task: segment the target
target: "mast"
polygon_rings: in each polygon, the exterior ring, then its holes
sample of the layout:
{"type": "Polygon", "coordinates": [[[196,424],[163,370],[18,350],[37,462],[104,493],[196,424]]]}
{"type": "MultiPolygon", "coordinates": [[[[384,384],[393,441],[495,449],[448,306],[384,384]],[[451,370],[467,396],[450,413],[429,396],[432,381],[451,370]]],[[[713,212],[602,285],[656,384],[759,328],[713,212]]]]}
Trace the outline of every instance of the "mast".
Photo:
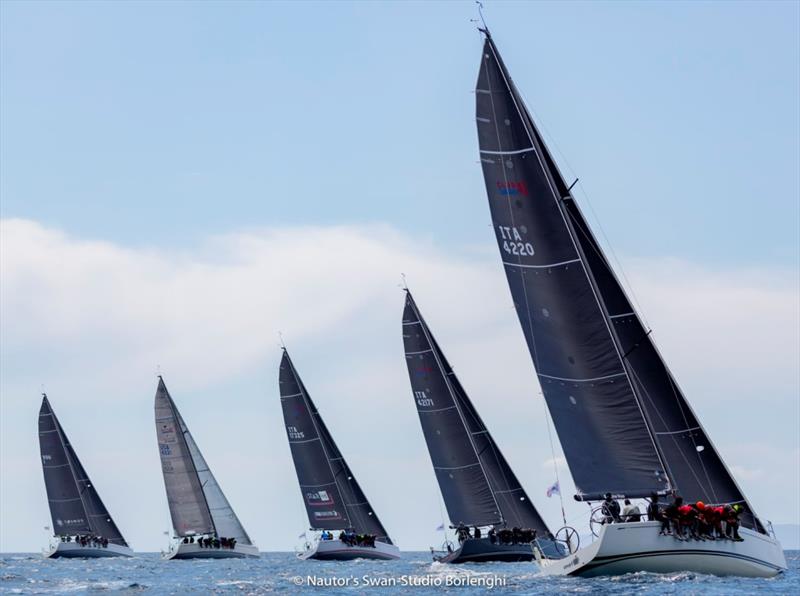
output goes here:
{"type": "Polygon", "coordinates": [[[384,543],[391,544],[391,540],[339,450],[293,365],[287,351],[284,347],[279,372],[279,381],[281,402],[288,438],[298,480],[311,527],[315,530],[337,530],[350,528],[363,533],[373,534],[384,543]]]}
{"type": "Polygon", "coordinates": [[[128,545],[107,510],[98,493],[65,434],[45,394],[43,394],[39,417],[39,431],[40,449],[44,476],[55,536],[66,536],[87,533],[106,538],[109,542],[123,546],[128,545]]]}
{"type": "Polygon", "coordinates": [[[549,535],[549,529],[533,505],[490,434],[431,332],[410,292],[406,288],[406,298],[403,316],[403,338],[409,376],[426,442],[451,521],[475,525],[496,524],[535,529],[542,535],[549,535]],[[453,474],[446,465],[448,454],[458,453],[463,476],[453,474]],[[469,473],[470,461],[478,462],[480,474],[469,473]],[[469,446],[472,450],[465,454],[460,445],[469,446]],[[492,502],[485,498],[487,491],[492,497],[492,502]],[[493,514],[495,521],[487,521],[493,514]],[[430,366],[431,361],[438,366],[430,366]]]}

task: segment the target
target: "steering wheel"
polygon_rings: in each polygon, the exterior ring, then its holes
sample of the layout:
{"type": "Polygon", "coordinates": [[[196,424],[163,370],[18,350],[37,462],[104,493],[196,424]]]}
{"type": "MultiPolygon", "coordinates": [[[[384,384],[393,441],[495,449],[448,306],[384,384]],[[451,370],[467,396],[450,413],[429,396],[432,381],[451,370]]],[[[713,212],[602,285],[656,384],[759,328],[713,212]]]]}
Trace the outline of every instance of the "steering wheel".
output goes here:
{"type": "Polygon", "coordinates": [[[599,531],[602,526],[605,525],[606,517],[602,512],[602,506],[599,506],[591,510],[590,519],[590,528],[592,533],[594,537],[599,537],[599,531]]]}
{"type": "Polygon", "coordinates": [[[555,540],[566,545],[567,549],[570,554],[574,554],[580,547],[580,536],[574,528],[569,526],[564,526],[555,533],[555,540]]]}

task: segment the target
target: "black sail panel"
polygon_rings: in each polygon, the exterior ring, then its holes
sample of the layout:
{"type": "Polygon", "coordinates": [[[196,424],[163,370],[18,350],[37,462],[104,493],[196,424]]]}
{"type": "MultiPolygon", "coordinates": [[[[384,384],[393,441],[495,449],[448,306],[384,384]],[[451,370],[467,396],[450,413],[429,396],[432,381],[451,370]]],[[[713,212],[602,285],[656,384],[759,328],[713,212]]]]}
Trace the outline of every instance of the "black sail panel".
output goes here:
{"type": "Polygon", "coordinates": [[[532,123],[491,39],[486,37],[476,91],[476,116],[482,165],[495,232],[515,306],[539,380],[580,497],[592,499],[606,492],[640,496],[667,489],[668,480],[608,321],[560,203],[566,187],[551,176],[543,149],[534,135],[532,123]]]}
{"type": "Polygon", "coordinates": [[[469,525],[489,525],[502,524],[503,517],[462,416],[447,378],[447,372],[426,333],[421,319],[408,292],[403,317],[403,339],[407,366],[411,385],[421,425],[436,476],[450,520],[455,524],[463,523],[469,525]]]}
{"type": "Polygon", "coordinates": [[[528,497],[464,390],[422,316],[411,294],[407,292],[403,320],[403,336],[409,375],[424,433],[451,521],[475,525],[503,522],[506,526],[536,529],[541,536],[549,533],[549,529],[528,497]],[[469,468],[483,472],[465,482],[458,482],[437,468],[437,459],[452,448],[463,453],[464,461],[470,461],[470,455],[482,465],[469,468]],[[470,506],[479,510],[481,505],[484,511],[470,518],[465,508],[470,506]],[[434,355],[432,367],[419,357],[420,353],[434,355]],[[447,433],[440,433],[448,423],[452,430],[447,433]],[[449,445],[445,444],[453,435],[457,440],[449,445]],[[488,521],[495,517],[499,507],[500,520],[488,521]],[[435,412],[440,408],[452,404],[449,408],[435,412]]]}
{"type": "Polygon", "coordinates": [[[566,202],[567,211],[578,233],[578,240],[584,247],[584,253],[607,305],[636,387],[647,412],[674,488],[688,501],[702,500],[707,503],[740,503],[744,509],[741,518],[744,525],[763,532],[764,529],[689,405],[623,290],[576,203],[572,200],[566,202]]]}
{"type": "Polygon", "coordinates": [[[82,465],[54,413],[47,397],[43,396],[42,403],[39,414],[39,428],[40,450],[47,493],[55,535],[64,536],[86,533],[106,538],[109,542],[123,546],[127,544],[103,503],[99,495],[82,465]]]}
{"type": "Polygon", "coordinates": [[[335,443],[304,386],[289,357],[288,352],[284,350],[279,373],[280,396],[286,429],[294,464],[311,527],[320,530],[335,530],[351,528],[358,533],[371,534],[384,543],[391,544],[391,540],[335,443]]]}

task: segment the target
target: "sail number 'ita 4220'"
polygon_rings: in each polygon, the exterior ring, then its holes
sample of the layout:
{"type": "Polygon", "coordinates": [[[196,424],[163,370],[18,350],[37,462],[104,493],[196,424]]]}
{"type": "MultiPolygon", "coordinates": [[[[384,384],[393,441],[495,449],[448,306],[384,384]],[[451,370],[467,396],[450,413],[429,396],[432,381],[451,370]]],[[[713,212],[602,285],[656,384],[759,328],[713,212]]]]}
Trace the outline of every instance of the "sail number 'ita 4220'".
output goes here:
{"type": "Polygon", "coordinates": [[[502,248],[507,254],[518,256],[531,256],[535,253],[533,246],[530,242],[524,242],[522,237],[517,227],[497,225],[499,233],[502,248]]]}

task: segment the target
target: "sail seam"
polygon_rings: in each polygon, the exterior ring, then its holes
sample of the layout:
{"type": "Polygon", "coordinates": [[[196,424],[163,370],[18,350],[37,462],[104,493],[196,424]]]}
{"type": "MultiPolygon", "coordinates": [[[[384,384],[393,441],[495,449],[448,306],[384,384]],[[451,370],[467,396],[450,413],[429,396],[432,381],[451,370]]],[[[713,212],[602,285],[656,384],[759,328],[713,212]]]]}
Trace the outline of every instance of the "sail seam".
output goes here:
{"type": "Polygon", "coordinates": [[[289,440],[290,445],[291,444],[303,444],[322,440],[318,437],[316,438],[305,440],[293,440],[295,441],[289,440]]]}
{"type": "MultiPolygon", "coordinates": [[[[475,462],[475,463],[462,466],[454,467],[440,467],[435,466],[433,467],[437,470],[457,470],[464,469],[477,466],[481,466],[481,465],[480,461],[475,462]]],[[[488,485],[488,480],[487,483],[488,485]]]]}
{"type": "Polygon", "coordinates": [[[453,405],[445,408],[433,409],[429,409],[423,410],[418,408],[417,411],[419,413],[429,413],[445,411],[453,409],[457,407],[458,406],[453,405]]]}
{"type": "Polygon", "coordinates": [[[406,356],[413,355],[417,355],[431,352],[434,350],[430,349],[427,349],[429,350],[425,350],[413,352],[406,352],[405,354],[406,356]]]}
{"type": "Polygon", "coordinates": [[[626,374],[625,372],[615,373],[616,374],[602,376],[593,378],[586,378],[582,379],[572,378],[565,378],[538,373],[538,376],[543,377],[550,379],[569,382],[589,382],[603,380],[623,376],[626,374]]]}
{"type": "Polygon", "coordinates": [[[701,429],[698,425],[694,427],[686,428],[681,430],[673,431],[669,431],[655,432],[656,435],[667,435],[680,434],[697,430],[701,429]]]}
{"type": "Polygon", "coordinates": [[[336,485],[336,481],[328,483],[320,484],[308,485],[300,484],[301,489],[302,488],[313,488],[327,486],[336,485]]]}
{"type": "Polygon", "coordinates": [[[531,152],[535,152],[535,147],[529,147],[517,150],[500,151],[488,150],[480,150],[480,153],[484,154],[493,155],[513,155],[526,153],[531,152]]]}
{"type": "Polygon", "coordinates": [[[524,268],[543,269],[561,266],[570,264],[575,263],[581,263],[580,259],[573,259],[549,264],[538,265],[534,265],[518,263],[514,263],[506,261],[502,261],[504,265],[524,268]]]}

